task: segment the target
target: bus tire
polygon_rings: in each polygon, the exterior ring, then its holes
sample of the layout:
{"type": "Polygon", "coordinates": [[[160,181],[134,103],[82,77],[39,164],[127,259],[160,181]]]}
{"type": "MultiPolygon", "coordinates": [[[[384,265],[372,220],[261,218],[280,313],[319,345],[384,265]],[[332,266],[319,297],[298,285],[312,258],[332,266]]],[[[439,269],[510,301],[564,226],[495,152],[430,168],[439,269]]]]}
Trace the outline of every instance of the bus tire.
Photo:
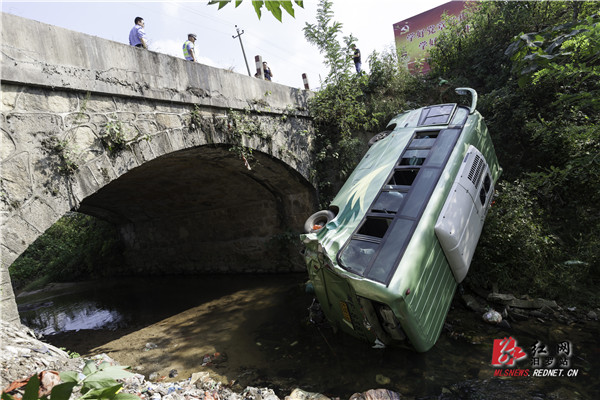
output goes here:
{"type": "Polygon", "coordinates": [[[304,229],[305,233],[310,233],[315,232],[319,230],[323,227],[329,222],[335,218],[335,214],[329,210],[321,210],[311,215],[306,221],[304,225],[304,229]]]}

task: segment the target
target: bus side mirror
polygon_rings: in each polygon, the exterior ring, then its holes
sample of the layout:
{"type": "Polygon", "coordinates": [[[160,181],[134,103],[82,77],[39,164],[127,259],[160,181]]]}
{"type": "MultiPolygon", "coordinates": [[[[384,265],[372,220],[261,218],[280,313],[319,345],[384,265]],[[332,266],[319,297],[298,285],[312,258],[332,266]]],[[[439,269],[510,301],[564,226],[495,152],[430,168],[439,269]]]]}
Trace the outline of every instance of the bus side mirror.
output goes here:
{"type": "Polygon", "coordinates": [[[458,95],[466,95],[470,93],[472,98],[471,103],[470,110],[470,114],[473,114],[476,108],[478,96],[476,91],[474,89],[470,88],[456,88],[455,91],[458,95]]]}

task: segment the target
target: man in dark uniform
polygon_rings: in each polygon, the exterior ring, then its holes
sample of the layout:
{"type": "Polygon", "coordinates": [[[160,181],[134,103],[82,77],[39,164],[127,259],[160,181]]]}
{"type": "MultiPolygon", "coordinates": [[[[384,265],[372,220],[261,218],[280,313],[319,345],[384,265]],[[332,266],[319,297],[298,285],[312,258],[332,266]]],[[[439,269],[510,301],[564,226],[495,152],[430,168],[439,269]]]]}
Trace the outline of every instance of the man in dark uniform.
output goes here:
{"type": "Polygon", "coordinates": [[[361,72],[361,55],[360,51],[356,46],[355,44],[352,44],[351,47],[354,52],[353,57],[354,65],[355,63],[356,72],[359,73],[361,72]]]}

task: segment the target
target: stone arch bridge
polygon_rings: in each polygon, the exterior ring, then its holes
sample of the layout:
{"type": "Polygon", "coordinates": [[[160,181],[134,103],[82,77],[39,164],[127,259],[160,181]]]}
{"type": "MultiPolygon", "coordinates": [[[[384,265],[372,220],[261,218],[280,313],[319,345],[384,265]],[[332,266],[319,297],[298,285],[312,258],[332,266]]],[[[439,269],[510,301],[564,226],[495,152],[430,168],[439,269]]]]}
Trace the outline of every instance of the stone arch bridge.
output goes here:
{"type": "Polygon", "coordinates": [[[304,220],[315,208],[315,191],[310,183],[312,126],[306,110],[308,92],[60,28],[2,13],[1,74],[1,252],[0,283],[1,319],[18,322],[18,314],[8,268],[31,243],[68,211],[77,211],[108,220],[117,226],[124,242],[129,266],[142,273],[259,272],[301,270],[298,253],[277,245],[301,230],[304,220]]]}

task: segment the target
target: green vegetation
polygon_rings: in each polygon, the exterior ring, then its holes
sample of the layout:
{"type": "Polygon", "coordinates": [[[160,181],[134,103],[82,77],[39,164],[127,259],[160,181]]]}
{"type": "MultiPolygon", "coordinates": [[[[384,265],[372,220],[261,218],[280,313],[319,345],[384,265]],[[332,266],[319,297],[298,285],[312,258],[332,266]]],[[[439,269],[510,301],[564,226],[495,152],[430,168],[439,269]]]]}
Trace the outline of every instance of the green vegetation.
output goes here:
{"type": "Polygon", "coordinates": [[[106,123],[104,127],[104,133],[101,137],[101,141],[111,155],[115,155],[124,150],[126,146],[125,130],[122,122],[118,120],[111,120],[106,123]]]}
{"type": "Polygon", "coordinates": [[[423,80],[413,76],[404,68],[394,52],[380,54],[374,53],[369,58],[370,74],[354,74],[350,46],[357,40],[351,35],[341,37],[343,25],[333,20],[332,1],[322,0],[319,4],[316,24],[306,24],[304,30],[305,36],[309,42],[316,45],[325,58],[325,63],[331,70],[322,85],[325,86],[310,100],[309,109],[316,127],[315,140],[315,164],[314,179],[319,192],[321,207],[325,209],[333,197],[366,151],[368,139],[375,133],[382,131],[389,120],[395,115],[408,107],[408,98],[411,105],[426,104],[427,100],[428,87],[423,80]]]}
{"type": "Polygon", "coordinates": [[[490,289],[496,283],[500,291],[558,299],[564,303],[598,307],[600,303],[597,292],[600,265],[600,103],[599,98],[600,48],[599,2],[483,2],[469,7],[464,21],[446,20],[448,28],[439,38],[428,60],[432,70],[428,75],[409,74],[394,53],[372,54],[369,58],[370,74],[352,74],[347,46],[355,40],[351,35],[344,37],[344,44],[340,44],[342,25],[333,21],[330,1],[321,0],[315,25],[306,24],[304,36],[324,54],[330,73],[309,107],[316,124],[315,150],[316,168],[314,175],[322,207],[326,207],[364,152],[366,140],[384,128],[387,121],[401,111],[432,103],[455,102],[454,87],[474,87],[480,95],[479,110],[487,120],[504,173],[498,186],[495,205],[491,210],[466,283],[490,289]]]}
{"type": "Polygon", "coordinates": [[[453,86],[467,85],[475,88],[480,94],[480,112],[486,117],[504,173],[495,206],[491,211],[469,276],[472,281],[488,287],[496,282],[502,290],[598,306],[597,288],[600,265],[600,207],[600,128],[599,124],[600,54],[600,4],[592,2],[483,2],[464,23],[457,23],[441,37],[431,55],[432,73],[429,79],[445,79],[453,86]],[[476,28],[469,34],[465,34],[467,23],[476,28]]]}
{"type": "Polygon", "coordinates": [[[13,286],[17,289],[33,290],[41,287],[50,282],[70,281],[105,276],[110,273],[111,266],[116,267],[122,265],[122,251],[119,237],[114,227],[110,224],[101,220],[79,213],[68,213],[59,220],[34,242],[9,268],[13,286]]]}
{"type": "Polygon", "coordinates": [[[61,140],[53,136],[42,140],[42,146],[58,159],[52,160],[55,169],[56,168],[61,175],[68,176],[72,175],[80,168],[75,158],[74,152],[67,140],[61,140]]]}
{"type": "Polygon", "coordinates": [[[258,137],[269,142],[273,139],[266,133],[261,126],[261,122],[257,116],[252,114],[250,109],[245,109],[243,113],[233,110],[229,110],[227,117],[227,127],[226,132],[230,143],[232,144],[229,150],[234,153],[243,160],[247,168],[250,169],[250,163],[253,159],[252,152],[252,148],[244,143],[252,137],[258,137]]]}
{"type": "MultiPolygon", "coordinates": [[[[120,392],[123,386],[123,384],[116,381],[116,379],[123,379],[134,375],[125,369],[130,367],[120,366],[114,366],[107,362],[103,362],[98,367],[93,360],[87,360],[81,373],[74,371],[68,371],[60,372],[61,383],[52,387],[51,392],[40,396],[39,392],[40,388],[40,380],[37,375],[31,376],[25,387],[23,399],[28,400],[46,399],[59,400],[69,400],[74,390],[77,389],[81,395],[74,398],[96,400],[139,400],[139,397],[133,394],[125,393],[120,392]]],[[[2,400],[14,400],[16,398],[7,393],[2,392],[2,400]]]]}
{"type": "MultiPolygon", "coordinates": [[[[600,22],[598,2],[481,2],[469,9],[465,21],[447,21],[448,27],[438,39],[428,61],[432,69],[428,75],[410,74],[394,51],[370,54],[368,61],[370,73],[354,74],[349,47],[356,39],[352,35],[342,36],[342,25],[334,21],[331,0],[320,0],[315,24],[306,24],[304,32],[307,40],[321,51],[331,71],[308,106],[315,125],[315,169],[312,173],[322,207],[326,207],[366,150],[368,138],[385,129],[385,124],[397,113],[429,104],[455,101],[454,88],[464,86],[475,88],[479,95],[478,109],[486,119],[504,172],[498,185],[496,201],[490,212],[466,283],[490,289],[495,283],[502,292],[558,299],[562,303],[599,307],[598,289],[600,266],[600,22]]],[[[69,214],[35,242],[11,268],[12,280],[20,285],[37,279],[47,272],[55,279],[72,279],[79,276],[101,274],[100,265],[112,265],[106,257],[118,255],[116,234],[77,214],[69,214]]],[[[226,123],[236,145],[231,149],[243,158],[251,156],[242,137],[262,136],[259,123],[245,114],[231,112],[226,123]]],[[[201,121],[197,112],[192,115],[192,127],[199,127],[201,121]]],[[[107,132],[117,134],[123,130],[116,126],[107,126],[107,132]]]]}

